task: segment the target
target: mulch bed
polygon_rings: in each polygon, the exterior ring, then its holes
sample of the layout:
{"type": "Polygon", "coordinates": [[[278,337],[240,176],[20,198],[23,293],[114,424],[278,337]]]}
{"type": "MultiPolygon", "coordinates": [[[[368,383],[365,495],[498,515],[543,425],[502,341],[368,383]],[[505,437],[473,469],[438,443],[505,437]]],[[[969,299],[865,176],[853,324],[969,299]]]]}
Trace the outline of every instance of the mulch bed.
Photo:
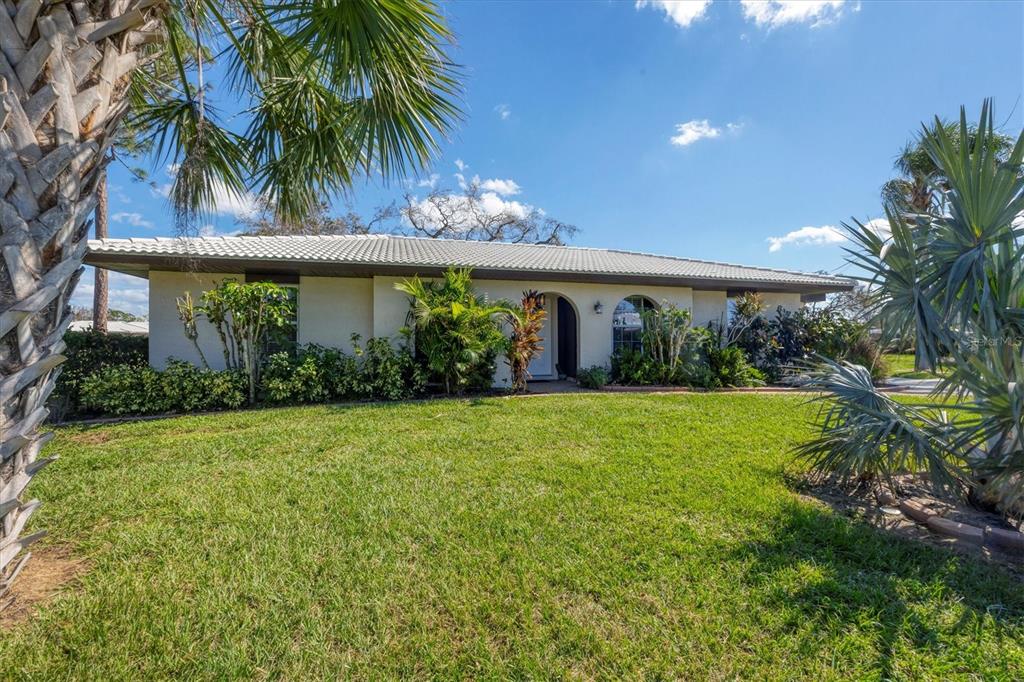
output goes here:
{"type": "Polygon", "coordinates": [[[1000,515],[971,507],[937,496],[923,477],[909,475],[898,478],[899,498],[878,491],[877,486],[844,484],[829,480],[821,481],[801,479],[797,486],[802,499],[825,504],[838,513],[864,521],[885,531],[904,538],[950,549],[963,554],[978,556],[1001,565],[1018,578],[1024,580],[1024,552],[1019,544],[1015,549],[997,541],[1001,539],[1014,543],[1024,537],[1000,515]]]}

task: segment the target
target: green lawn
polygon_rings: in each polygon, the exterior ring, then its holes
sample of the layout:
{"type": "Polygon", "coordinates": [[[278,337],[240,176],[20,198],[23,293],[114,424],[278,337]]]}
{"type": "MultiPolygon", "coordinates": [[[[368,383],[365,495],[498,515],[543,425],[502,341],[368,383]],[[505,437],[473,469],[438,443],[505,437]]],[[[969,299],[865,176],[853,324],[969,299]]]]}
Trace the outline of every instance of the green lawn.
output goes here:
{"type": "Polygon", "coordinates": [[[928,371],[915,371],[915,355],[911,353],[886,353],[883,357],[888,364],[891,376],[902,378],[925,379],[937,378],[948,373],[948,370],[942,369],[936,373],[928,371]]]}
{"type": "Polygon", "coordinates": [[[49,449],[63,456],[34,483],[32,492],[47,502],[36,523],[52,530],[48,542],[68,544],[92,564],[78,586],[44,607],[36,618],[0,635],[0,677],[41,679],[268,678],[704,678],[1011,679],[1024,677],[1024,589],[997,568],[941,550],[902,541],[798,499],[786,483],[790,447],[807,434],[811,409],[794,396],[754,394],[577,394],[517,399],[446,400],[405,404],[279,409],[61,431],[49,449]]]}

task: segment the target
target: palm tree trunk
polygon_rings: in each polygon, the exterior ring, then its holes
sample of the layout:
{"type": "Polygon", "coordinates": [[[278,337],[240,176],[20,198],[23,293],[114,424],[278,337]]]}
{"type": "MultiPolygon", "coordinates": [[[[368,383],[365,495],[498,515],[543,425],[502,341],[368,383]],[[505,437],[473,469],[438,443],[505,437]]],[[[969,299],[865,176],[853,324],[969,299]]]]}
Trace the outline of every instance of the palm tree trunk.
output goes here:
{"type": "MultiPolygon", "coordinates": [[[[93,331],[106,334],[108,330],[108,300],[109,296],[108,285],[108,271],[102,268],[95,268],[94,276],[93,331]]],[[[104,169],[98,183],[96,192],[97,202],[94,214],[94,234],[96,239],[104,239],[108,237],[108,198],[106,172],[104,169]]]]}
{"type": "Polygon", "coordinates": [[[156,28],[155,0],[46,3],[35,0],[22,0],[0,8],[0,276],[0,610],[10,603],[9,587],[29,556],[25,549],[43,533],[21,534],[39,501],[24,501],[24,492],[32,477],[56,456],[39,459],[40,451],[52,435],[38,431],[48,412],[44,404],[53,387],[65,347],[62,338],[71,319],[69,302],[80,274],[87,243],[88,219],[97,206],[96,188],[103,176],[103,159],[127,104],[123,97],[126,78],[138,65],[132,31],[156,28]]]}

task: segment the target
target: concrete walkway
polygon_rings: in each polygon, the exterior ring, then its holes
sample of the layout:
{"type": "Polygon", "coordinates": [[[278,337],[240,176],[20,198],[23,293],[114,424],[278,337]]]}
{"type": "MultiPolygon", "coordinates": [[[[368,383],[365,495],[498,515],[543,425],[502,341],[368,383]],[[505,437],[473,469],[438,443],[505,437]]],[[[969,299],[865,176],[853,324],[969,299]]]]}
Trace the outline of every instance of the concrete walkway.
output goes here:
{"type": "Polygon", "coordinates": [[[919,395],[926,395],[935,390],[939,383],[940,379],[917,379],[893,377],[887,380],[880,388],[892,392],[919,395]]]}

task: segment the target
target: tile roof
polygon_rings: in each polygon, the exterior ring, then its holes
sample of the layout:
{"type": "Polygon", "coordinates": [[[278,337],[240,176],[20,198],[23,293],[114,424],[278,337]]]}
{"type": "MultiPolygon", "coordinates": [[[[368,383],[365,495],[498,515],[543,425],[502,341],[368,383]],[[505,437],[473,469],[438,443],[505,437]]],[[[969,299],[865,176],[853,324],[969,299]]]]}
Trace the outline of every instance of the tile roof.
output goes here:
{"type": "Polygon", "coordinates": [[[102,263],[131,262],[134,256],[148,257],[264,261],[276,264],[325,264],[363,266],[445,267],[454,266],[493,271],[509,271],[556,275],[629,277],[690,280],[713,280],[759,284],[801,285],[822,288],[846,289],[852,286],[851,280],[819,274],[739,265],[611,249],[423,238],[388,235],[348,235],[344,236],[291,236],[109,239],[89,241],[90,253],[102,256],[102,263]]]}

